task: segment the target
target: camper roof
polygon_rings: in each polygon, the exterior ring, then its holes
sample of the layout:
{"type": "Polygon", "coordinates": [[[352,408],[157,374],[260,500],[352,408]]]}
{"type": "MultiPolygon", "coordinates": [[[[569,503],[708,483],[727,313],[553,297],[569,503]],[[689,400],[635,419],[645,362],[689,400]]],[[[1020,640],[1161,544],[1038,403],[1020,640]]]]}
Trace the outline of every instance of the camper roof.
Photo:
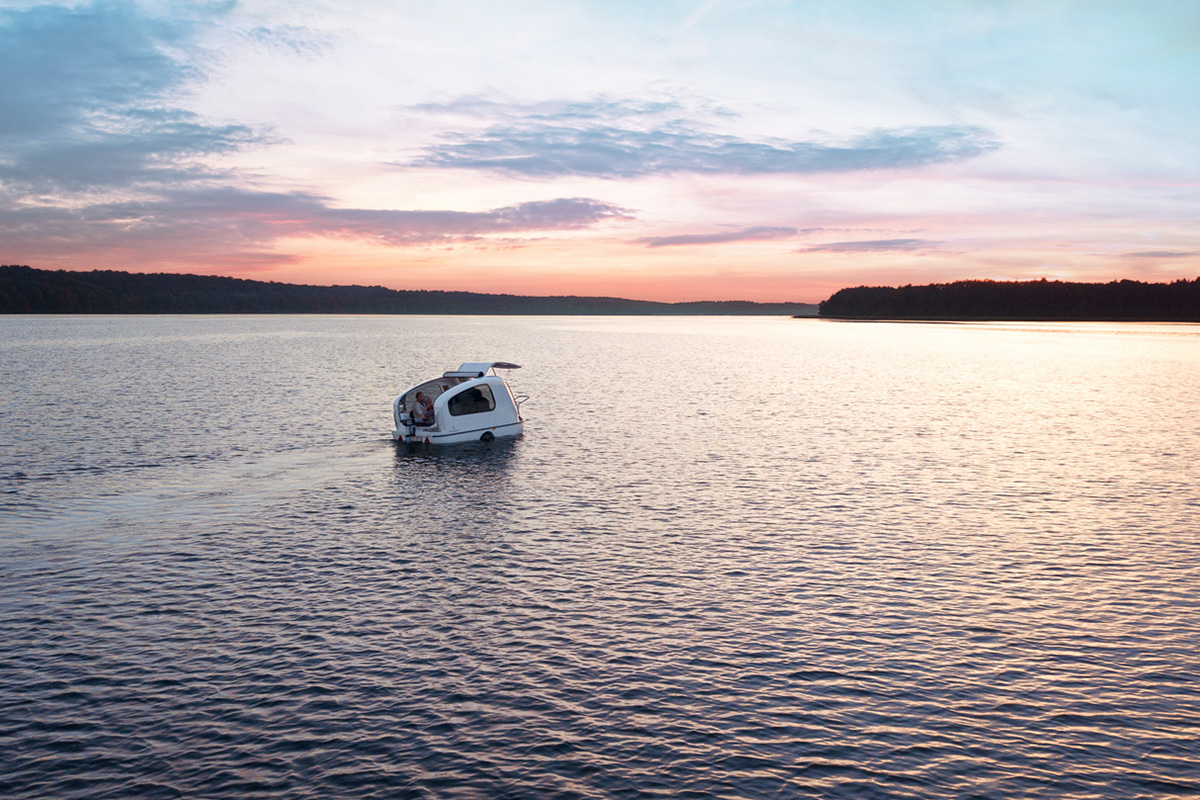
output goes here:
{"type": "Polygon", "coordinates": [[[475,378],[482,377],[490,370],[494,368],[505,369],[519,369],[520,365],[504,362],[463,362],[457,370],[444,373],[444,377],[452,377],[475,378]]]}

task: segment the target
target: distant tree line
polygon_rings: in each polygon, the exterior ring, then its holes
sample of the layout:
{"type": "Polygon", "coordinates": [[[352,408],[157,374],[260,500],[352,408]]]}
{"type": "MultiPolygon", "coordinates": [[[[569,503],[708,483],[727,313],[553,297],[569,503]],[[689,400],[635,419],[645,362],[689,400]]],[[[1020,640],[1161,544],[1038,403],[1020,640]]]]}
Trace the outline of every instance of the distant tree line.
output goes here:
{"type": "Polygon", "coordinates": [[[1200,278],[1193,280],[1182,279],[1169,283],[1147,283],[1125,280],[1103,283],[1078,283],[1055,281],[1004,282],[979,280],[903,287],[854,287],[840,290],[819,305],[819,317],[850,319],[894,319],[1104,321],[1200,321],[1200,278]]]}
{"type": "Polygon", "coordinates": [[[185,274],[142,274],[119,271],[50,271],[21,266],[0,266],[0,314],[232,314],[247,313],[548,315],[815,315],[815,306],[801,303],[705,302],[667,303],[599,297],[545,297],[442,291],[401,291],[378,286],[313,286],[185,274]]]}

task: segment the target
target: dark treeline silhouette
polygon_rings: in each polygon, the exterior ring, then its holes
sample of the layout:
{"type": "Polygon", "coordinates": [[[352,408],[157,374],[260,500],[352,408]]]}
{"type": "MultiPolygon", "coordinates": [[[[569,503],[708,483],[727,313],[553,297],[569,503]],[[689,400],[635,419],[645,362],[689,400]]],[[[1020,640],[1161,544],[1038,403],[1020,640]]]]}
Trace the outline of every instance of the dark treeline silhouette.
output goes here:
{"type": "Polygon", "coordinates": [[[819,316],[826,318],[863,319],[1108,321],[1200,321],[1200,278],[1191,281],[1183,279],[1168,283],[1147,283],[1125,280],[1103,283],[1077,283],[1054,281],[1004,282],[979,280],[917,286],[889,287],[861,287],[842,289],[819,305],[819,316]]]}
{"type": "Polygon", "coordinates": [[[377,286],[313,286],[185,274],[143,274],[114,271],[50,271],[21,266],[0,266],[0,313],[81,314],[338,313],[417,314],[610,315],[815,315],[815,305],[796,303],[757,303],[741,301],[668,303],[599,297],[538,297],[446,291],[399,291],[377,286]]]}

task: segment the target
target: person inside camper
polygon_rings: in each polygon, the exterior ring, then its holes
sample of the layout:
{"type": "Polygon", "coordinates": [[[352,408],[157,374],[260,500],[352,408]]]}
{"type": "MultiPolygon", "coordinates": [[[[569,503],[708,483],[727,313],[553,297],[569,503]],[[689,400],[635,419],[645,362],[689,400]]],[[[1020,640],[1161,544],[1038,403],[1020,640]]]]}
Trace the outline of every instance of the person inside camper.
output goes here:
{"type": "Polygon", "coordinates": [[[423,392],[417,392],[412,412],[412,418],[415,423],[419,425],[429,425],[433,423],[434,415],[432,404],[423,392]]]}

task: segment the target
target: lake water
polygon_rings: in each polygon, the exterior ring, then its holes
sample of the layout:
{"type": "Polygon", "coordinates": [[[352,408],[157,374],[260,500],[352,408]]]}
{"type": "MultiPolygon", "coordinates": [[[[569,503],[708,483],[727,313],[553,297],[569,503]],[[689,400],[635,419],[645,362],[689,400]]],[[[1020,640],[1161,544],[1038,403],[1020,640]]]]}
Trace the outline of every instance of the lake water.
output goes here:
{"type": "Polygon", "coordinates": [[[706,798],[710,797],[1017,798],[1172,797],[1200,792],[1200,326],[1084,324],[863,324],[760,318],[212,317],[0,317],[0,794],[6,798],[706,798]],[[522,439],[428,452],[391,443],[390,399],[402,389],[471,359],[523,363],[508,379],[529,397],[522,439]]]}

